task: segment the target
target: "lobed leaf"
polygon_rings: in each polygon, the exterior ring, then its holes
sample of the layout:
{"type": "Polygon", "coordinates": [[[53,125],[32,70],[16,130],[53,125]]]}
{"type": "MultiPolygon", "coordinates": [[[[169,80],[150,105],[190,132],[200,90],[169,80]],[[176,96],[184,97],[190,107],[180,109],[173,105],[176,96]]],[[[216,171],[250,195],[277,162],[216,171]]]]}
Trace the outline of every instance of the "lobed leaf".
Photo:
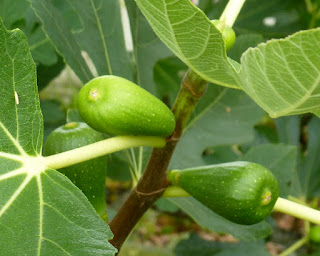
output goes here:
{"type": "Polygon", "coordinates": [[[76,187],[64,176],[54,170],[47,169],[41,155],[43,135],[43,123],[36,84],[36,74],[35,65],[32,59],[26,39],[20,30],[7,31],[0,20],[0,146],[0,246],[2,255],[85,255],[115,255],[116,249],[107,241],[113,237],[108,225],[101,220],[81,191],[76,187]]]}
{"type": "Polygon", "coordinates": [[[285,39],[276,40],[272,40],[255,48],[250,49],[242,55],[241,62],[240,75],[242,79],[241,86],[251,98],[255,100],[257,104],[269,113],[272,118],[288,115],[294,115],[311,112],[316,114],[320,109],[320,32],[320,28],[311,30],[299,32],[285,39]]]}
{"type": "Polygon", "coordinates": [[[234,61],[227,58],[220,32],[214,27],[204,13],[197,8],[188,0],[177,1],[173,0],[136,0],[139,7],[160,39],[171,49],[174,54],[205,79],[220,85],[236,88],[241,88],[261,107],[272,117],[277,117],[289,115],[295,115],[310,112],[320,116],[320,43],[320,28],[299,32],[285,39],[272,40],[255,48],[250,49],[241,57],[241,65],[234,61]]]}
{"type": "Polygon", "coordinates": [[[33,8],[43,24],[46,33],[59,52],[81,80],[85,83],[92,79],[96,74],[92,70],[96,69],[97,75],[105,75],[110,74],[117,75],[132,80],[133,78],[133,68],[131,59],[125,47],[120,11],[119,1],[111,1],[91,0],[79,1],[75,0],[59,2],[54,2],[38,0],[29,0],[33,8]],[[86,52],[93,63],[90,67],[80,53],[86,52]]]}
{"type": "Polygon", "coordinates": [[[225,50],[224,42],[221,34],[201,10],[194,6],[190,0],[136,0],[137,4],[157,35],[167,46],[170,50],[193,70],[207,80],[214,83],[233,88],[239,88],[238,77],[236,70],[228,59],[225,50]]]}
{"type": "Polygon", "coordinates": [[[58,52],[63,56],[66,61],[74,71],[81,81],[86,82],[93,78],[93,76],[90,70],[85,61],[81,56],[81,50],[79,46],[66,23],[65,24],[62,14],[51,4],[53,3],[47,1],[29,0],[32,7],[35,11],[42,23],[47,35],[54,44],[58,52]]]}

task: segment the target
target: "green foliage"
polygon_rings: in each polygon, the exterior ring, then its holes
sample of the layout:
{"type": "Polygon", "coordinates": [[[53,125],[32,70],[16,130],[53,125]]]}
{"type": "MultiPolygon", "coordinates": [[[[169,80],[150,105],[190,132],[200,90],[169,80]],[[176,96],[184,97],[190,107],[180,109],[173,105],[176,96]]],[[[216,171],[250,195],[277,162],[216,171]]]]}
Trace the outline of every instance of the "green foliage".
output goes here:
{"type": "Polygon", "coordinates": [[[313,117],[307,126],[308,136],[307,154],[303,155],[300,163],[299,164],[299,179],[301,183],[303,194],[306,198],[318,197],[320,194],[320,179],[319,174],[320,168],[319,149],[320,137],[319,133],[320,121],[317,117],[313,117]]]}
{"type": "Polygon", "coordinates": [[[317,52],[318,52],[320,30],[316,29],[300,32],[283,40],[272,40],[246,52],[241,59],[240,71],[239,66],[236,62],[228,60],[226,56],[223,41],[220,35],[212,25],[208,18],[188,0],[184,0],[172,3],[168,0],[163,0],[153,3],[147,0],[137,0],[138,5],[159,37],[173,52],[177,56],[206,80],[228,87],[241,88],[265,110],[273,117],[306,113],[310,112],[317,114],[319,110],[318,93],[317,89],[320,82],[318,74],[320,69],[317,52]],[[192,36],[186,36],[185,30],[193,31],[192,36]],[[196,38],[198,45],[193,45],[196,38]],[[179,12],[182,7],[184,12],[179,12]]]}
{"type": "Polygon", "coordinates": [[[227,234],[231,234],[236,238],[244,241],[261,239],[266,237],[271,234],[272,230],[270,226],[267,222],[263,221],[257,224],[251,225],[250,226],[237,224],[230,221],[212,212],[211,210],[195,199],[191,197],[183,197],[181,198],[170,198],[169,200],[175,204],[181,209],[189,215],[200,225],[204,228],[217,233],[227,234]]]}
{"type": "Polygon", "coordinates": [[[275,123],[277,130],[279,141],[281,143],[283,143],[296,146],[300,143],[299,139],[300,133],[300,117],[298,116],[286,116],[288,117],[283,117],[275,119],[275,123]]]}
{"type": "Polygon", "coordinates": [[[176,247],[175,252],[177,256],[191,256],[195,255],[202,256],[210,256],[214,255],[219,256],[235,256],[233,255],[242,256],[252,255],[267,256],[271,255],[266,251],[263,241],[252,242],[230,243],[224,243],[212,241],[208,241],[201,239],[198,235],[192,234],[189,239],[184,240],[179,243],[176,247]]]}
{"type": "Polygon", "coordinates": [[[148,91],[153,94],[156,94],[156,82],[153,78],[154,75],[153,68],[158,60],[174,55],[172,53],[165,45],[157,36],[154,32],[136,4],[135,1],[129,0],[125,0],[125,2],[130,21],[130,26],[132,35],[133,49],[133,56],[136,66],[136,77],[135,82],[148,91]]]}
{"type": "Polygon", "coordinates": [[[211,82],[234,88],[239,88],[238,79],[235,69],[229,61],[226,55],[225,45],[221,33],[202,12],[193,5],[190,0],[183,0],[175,2],[167,0],[154,1],[144,0],[136,0],[137,4],[160,39],[167,45],[170,50],[193,70],[207,80],[211,82]],[[184,32],[186,31],[192,31],[192,36],[184,32]],[[195,39],[198,43],[195,44],[195,39]],[[184,11],[180,12],[182,8],[184,11]]]}
{"type": "Polygon", "coordinates": [[[167,105],[172,106],[174,103],[175,98],[180,88],[180,84],[183,77],[187,71],[187,66],[176,57],[171,57],[160,60],[154,66],[154,79],[156,86],[157,94],[167,105]]]}
{"type": "MultiPolygon", "coordinates": [[[[0,0],[0,15],[7,29],[21,28],[26,37],[18,30],[8,31],[0,24],[0,246],[2,255],[115,255],[115,250],[106,240],[113,238],[110,229],[98,216],[83,193],[63,175],[44,166],[41,155],[43,139],[54,129],[64,123],[65,111],[57,101],[42,100],[40,109],[36,84],[39,90],[45,87],[63,68],[66,61],[83,83],[101,75],[116,75],[136,83],[172,107],[177,94],[181,80],[188,67],[212,83],[192,114],[174,153],[170,168],[184,168],[235,161],[251,161],[270,169],[277,179],[282,197],[295,196],[303,200],[318,198],[320,194],[319,133],[319,118],[313,115],[297,116],[309,112],[319,116],[319,45],[320,5],[318,0],[273,0],[269,1],[247,0],[233,27],[237,35],[233,48],[227,53],[221,33],[211,24],[210,20],[219,18],[228,1],[199,0],[198,8],[189,0],[125,0],[132,36],[128,38],[129,28],[123,29],[125,15],[123,1],[84,1],[0,0]],[[273,120],[264,111],[273,117],[281,117],[273,120]],[[132,38],[132,47],[128,46],[132,38]]],[[[230,244],[205,241],[194,235],[179,244],[174,252],[178,255],[268,255],[263,239],[270,235],[272,228],[266,221],[250,226],[235,224],[214,213],[193,197],[162,199],[158,204],[159,208],[174,212],[181,209],[203,227],[216,233],[231,234],[241,242],[230,244]]],[[[140,177],[151,150],[141,149],[119,152],[108,156],[108,177],[117,180],[128,180],[133,176],[140,177]]],[[[70,121],[83,121],[75,109],[69,115],[70,121]]]]}
{"type": "Polygon", "coordinates": [[[318,95],[320,80],[319,76],[320,66],[317,60],[319,57],[317,54],[320,50],[318,43],[320,39],[320,29],[315,29],[297,33],[294,35],[283,40],[272,40],[264,44],[259,45],[258,48],[249,50],[242,56],[240,74],[243,80],[241,87],[264,109],[269,113],[271,117],[276,117],[288,115],[308,113],[309,112],[317,114],[320,106],[318,95]]]}
{"type": "Polygon", "coordinates": [[[133,74],[132,62],[127,51],[126,51],[122,26],[120,17],[120,7],[118,1],[79,1],[75,0],[69,1],[52,1],[44,3],[42,0],[29,0],[33,9],[43,24],[45,31],[59,52],[81,80],[84,84],[95,76],[86,62],[81,56],[81,51],[85,51],[89,56],[93,63],[98,75],[117,75],[132,80],[133,74]]]}
{"type": "Polygon", "coordinates": [[[76,186],[64,176],[56,171],[47,168],[44,164],[41,156],[43,129],[43,123],[37,91],[35,65],[32,59],[26,39],[20,30],[6,31],[0,19],[0,49],[1,63],[0,70],[2,75],[0,79],[0,89],[1,95],[6,95],[0,103],[1,116],[0,123],[0,156],[1,160],[0,183],[1,204],[0,217],[0,247],[3,255],[58,255],[62,253],[72,255],[114,255],[115,249],[104,239],[113,237],[110,229],[99,217],[86,198],[76,186]]]}
{"type": "Polygon", "coordinates": [[[58,102],[54,101],[44,100],[45,101],[40,101],[41,111],[43,116],[44,126],[44,141],[46,141],[46,139],[51,132],[58,127],[64,124],[66,119],[65,113],[64,112],[61,108],[60,104],[58,102]]]}
{"type": "Polygon", "coordinates": [[[42,29],[41,23],[31,8],[29,2],[26,0],[18,0],[14,1],[0,0],[0,15],[2,18],[5,26],[9,29],[13,29],[17,27],[22,30],[27,37],[33,59],[37,65],[37,79],[39,90],[43,88],[55,77],[61,72],[65,65],[61,57],[59,57],[54,47],[49,40],[42,29]]]}
{"type": "Polygon", "coordinates": [[[207,91],[195,109],[194,113],[189,122],[185,128],[184,135],[178,145],[174,156],[171,163],[170,168],[187,168],[191,166],[199,166],[204,164],[203,159],[203,154],[207,148],[220,145],[241,144],[253,140],[254,134],[253,125],[261,119],[263,113],[249,97],[241,91],[237,90],[233,90],[214,85],[208,87],[207,91]],[[191,148],[187,145],[193,145],[191,148]]]}
{"type": "Polygon", "coordinates": [[[51,65],[47,66],[48,65],[39,64],[37,67],[37,78],[38,90],[40,90],[44,88],[60,73],[65,66],[65,64],[62,57],[59,56],[57,62],[51,65]]]}
{"type": "Polygon", "coordinates": [[[232,59],[238,62],[240,62],[241,57],[244,52],[250,47],[256,47],[258,44],[263,42],[264,40],[263,36],[260,34],[243,34],[245,35],[241,35],[237,36],[236,41],[234,45],[234,47],[232,47],[228,54],[232,59]]]}

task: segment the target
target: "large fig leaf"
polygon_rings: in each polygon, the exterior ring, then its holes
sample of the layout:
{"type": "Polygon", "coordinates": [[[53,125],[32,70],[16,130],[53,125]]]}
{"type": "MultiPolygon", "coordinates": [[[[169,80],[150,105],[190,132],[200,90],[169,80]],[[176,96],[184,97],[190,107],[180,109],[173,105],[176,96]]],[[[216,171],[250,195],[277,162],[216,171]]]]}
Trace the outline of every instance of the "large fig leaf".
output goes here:
{"type": "Polygon", "coordinates": [[[229,61],[226,54],[223,40],[221,34],[201,10],[194,6],[190,0],[136,0],[137,5],[145,16],[155,32],[159,37],[168,47],[171,51],[191,68],[205,79],[211,82],[233,88],[239,88],[237,80],[237,74],[235,69],[229,61]]]}
{"type": "Polygon", "coordinates": [[[70,66],[84,83],[92,79],[95,74],[90,71],[95,69],[98,75],[117,75],[132,80],[133,78],[133,65],[129,54],[126,50],[121,20],[119,1],[111,1],[91,0],[79,1],[75,0],[65,1],[53,1],[29,0],[32,7],[42,22],[45,31],[59,52],[70,66]],[[93,64],[89,68],[88,63],[81,55],[84,52],[87,53],[93,64]]]}
{"type": "Polygon", "coordinates": [[[241,57],[241,65],[227,58],[220,32],[214,27],[202,11],[196,7],[188,0],[175,1],[171,0],[136,0],[139,7],[158,36],[172,51],[176,55],[192,69],[205,79],[220,85],[236,88],[240,87],[261,107],[273,117],[301,114],[310,112],[320,116],[320,43],[320,28],[299,32],[285,39],[272,40],[255,48],[250,49],[241,57]]]}
{"type": "Polygon", "coordinates": [[[112,238],[112,234],[107,224],[101,220],[81,191],[64,176],[56,171],[47,168],[41,155],[43,135],[43,123],[36,86],[36,76],[35,65],[31,57],[26,38],[20,30],[7,31],[0,20],[0,146],[0,246],[2,255],[85,255],[114,255],[116,251],[107,240],[112,238]]]}
{"type": "Polygon", "coordinates": [[[311,30],[299,32],[285,39],[277,40],[272,40],[255,48],[250,49],[242,55],[240,73],[242,80],[241,86],[252,99],[273,117],[300,114],[310,112],[318,114],[320,109],[320,28],[311,30]]]}

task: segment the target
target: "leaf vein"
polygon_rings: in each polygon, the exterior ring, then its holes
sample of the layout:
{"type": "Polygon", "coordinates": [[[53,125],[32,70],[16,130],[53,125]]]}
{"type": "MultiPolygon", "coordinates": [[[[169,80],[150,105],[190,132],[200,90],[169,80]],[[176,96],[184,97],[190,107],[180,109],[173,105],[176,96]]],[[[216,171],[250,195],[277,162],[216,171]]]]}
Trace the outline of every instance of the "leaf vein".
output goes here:
{"type": "Polygon", "coordinates": [[[52,240],[44,237],[43,236],[42,240],[47,241],[50,243],[51,243],[55,246],[60,249],[65,253],[68,255],[72,255],[61,246],[52,240]]]}
{"type": "Polygon", "coordinates": [[[32,176],[27,176],[24,181],[23,181],[19,187],[13,194],[4,206],[1,208],[0,213],[0,218],[5,212],[11,205],[16,199],[22,191],[27,185],[32,178],[32,176]]]}
{"type": "Polygon", "coordinates": [[[103,33],[102,28],[97,12],[97,10],[94,4],[93,0],[90,0],[94,15],[96,20],[96,25],[97,23],[99,33],[102,41],[104,52],[105,57],[108,69],[109,70],[109,74],[111,75],[113,74],[111,65],[109,57],[107,43],[103,33]]]}
{"type": "Polygon", "coordinates": [[[8,137],[12,143],[21,154],[21,155],[25,156],[27,155],[21,146],[18,142],[11,134],[6,128],[0,120],[0,127],[5,133],[8,137]]]}
{"type": "Polygon", "coordinates": [[[40,175],[38,173],[37,177],[37,181],[39,192],[39,233],[38,250],[38,256],[42,255],[41,254],[41,247],[43,236],[43,206],[44,202],[43,201],[43,195],[41,179],[40,175]]]}

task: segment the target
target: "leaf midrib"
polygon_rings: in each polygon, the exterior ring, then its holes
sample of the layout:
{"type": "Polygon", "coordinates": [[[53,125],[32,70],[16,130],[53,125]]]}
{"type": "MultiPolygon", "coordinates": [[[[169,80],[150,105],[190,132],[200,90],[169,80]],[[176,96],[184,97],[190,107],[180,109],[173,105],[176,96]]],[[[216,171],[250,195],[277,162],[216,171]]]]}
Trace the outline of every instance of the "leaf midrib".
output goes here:
{"type": "Polygon", "coordinates": [[[102,27],[98,16],[96,8],[94,4],[93,0],[90,0],[90,2],[92,6],[93,12],[95,16],[96,21],[98,28],[99,33],[102,41],[104,52],[105,57],[107,64],[108,71],[111,76],[113,74],[112,69],[108,52],[108,48],[107,43],[104,37],[103,30],[102,32],[102,27]]]}

